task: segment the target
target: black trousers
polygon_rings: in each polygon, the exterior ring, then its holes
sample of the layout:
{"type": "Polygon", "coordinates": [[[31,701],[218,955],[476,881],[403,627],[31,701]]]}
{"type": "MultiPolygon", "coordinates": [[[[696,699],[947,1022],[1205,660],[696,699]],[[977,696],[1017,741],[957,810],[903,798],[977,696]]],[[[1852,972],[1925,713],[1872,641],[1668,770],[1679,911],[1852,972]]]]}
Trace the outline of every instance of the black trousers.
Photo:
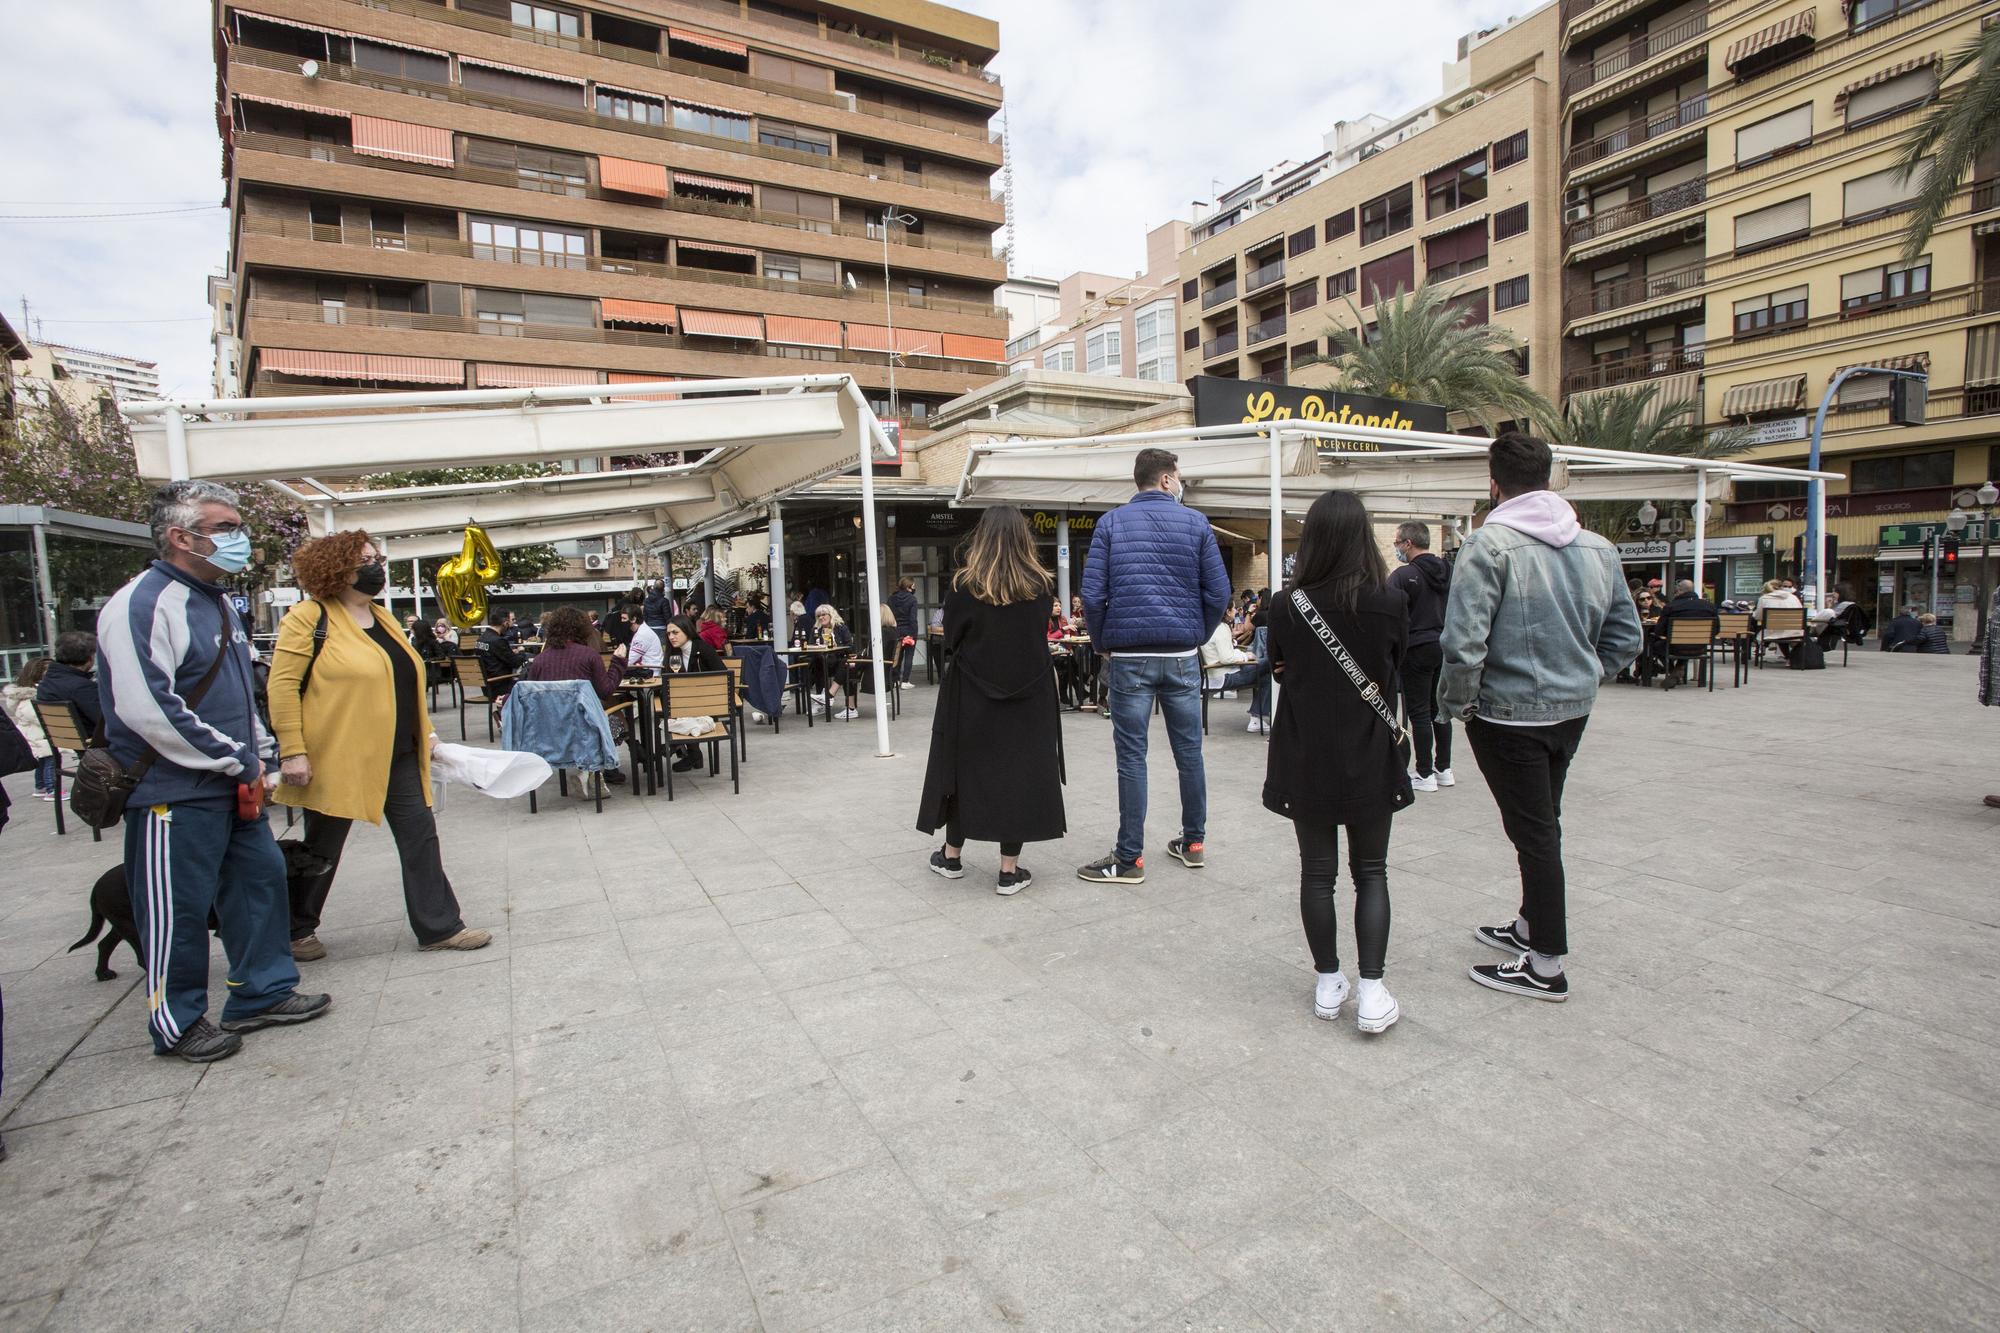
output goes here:
{"type": "Polygon", "coordinates": [[[1414,754],[1415,771],[1419,776],[1430,777],[1438,770],[1451,768],[1452,725],[1439,706],[1438,693],[1442,662],[1441,644],[1432,643],[1409,648],[1400,674],[1414,754]]]}
{"type": "MultiPolygon", "coordinates": [[[[948,822],[945,831],[945,840],[947,845],[960,847],[962,851],[966,842],[955,819],[948,822]]],[[[1018,842],[1003,842],[999,844],[1001,855],[1005,857],[1018,857],[1024,844],[1018,842]]]]}
{"type": "MultiPolygon", "coordinates": [[[[1383,978],[1391,915],[1385,862],[1391,833],[1391,816],[1385,815],[1376,819],[1347,825],[1350,875],[1355,889],[1354,927],[1359,957],[1359,976],[1366,979],[1383,978]]],[[[1336,889],[1340,826],[1316,824],[1301,820],[1294,823],[1301,861],[1300,911],[1303,925],[1317,972],[1328,973],[1339,971],[1336,889]]]]}
{"type": "MultiPolygon", "coordinates": [[[[397,845],[409,922],[420,944],[430,945],[451,937],[464,928],[456,895],[444,870],[435,822],[421,785],[421,767],[414,751],[397,754],[392,760],[383,815],[397,845]]],[[[304,845],[334,864],[320,879],[291,885],[291,938],[295,941],[317,931],[352,820],[306,811],[304,845]]]]}
{"type": "Polygon", "coordinates": [[[1561,802],[1568,769],[1578,749],[1588,716],[1543,726],[1507,726],[1473,717],[1466,728],[1480,770],[1499,810],[1505,831],[1516,849],[1522,883],[1520,915],[1528,923],[1530,942],[1536,952],[1552,955],[1566,954],[1566,888],[1561,851],[1561,802]]]}

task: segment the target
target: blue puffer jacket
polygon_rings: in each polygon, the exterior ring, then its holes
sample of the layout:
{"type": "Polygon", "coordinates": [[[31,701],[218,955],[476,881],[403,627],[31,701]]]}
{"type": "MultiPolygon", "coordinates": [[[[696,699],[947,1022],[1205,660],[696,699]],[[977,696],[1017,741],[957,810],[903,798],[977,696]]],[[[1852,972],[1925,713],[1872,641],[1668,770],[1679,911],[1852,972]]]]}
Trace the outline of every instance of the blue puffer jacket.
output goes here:
{"type": "Polygon", "coordinates": [[[1226,609],[1229,593],[1227,573],[1209,520],[1162,491],[1147,491],[1098,520],[1083,577],[1082,594],[1087,624],[1095,646],[1105,651],[1166,653],[1195,650],[1207,639],[1226,609]]]}

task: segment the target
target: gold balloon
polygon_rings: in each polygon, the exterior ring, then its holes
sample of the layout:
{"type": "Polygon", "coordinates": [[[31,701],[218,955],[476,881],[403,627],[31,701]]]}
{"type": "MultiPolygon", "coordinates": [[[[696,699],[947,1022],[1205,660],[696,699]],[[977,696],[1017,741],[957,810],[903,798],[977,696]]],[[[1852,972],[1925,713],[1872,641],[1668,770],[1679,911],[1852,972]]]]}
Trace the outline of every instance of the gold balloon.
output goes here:
{"type": "Polygon", "coordinates": [[[487,614],[486,586],[498,582],[500,575],[500,557],[492,542],[479,526],[467,525],[460,553],[440,566],[436,579],[436,590],[448,619],[458,628],[469,629],[483,624],[487,614]]]}

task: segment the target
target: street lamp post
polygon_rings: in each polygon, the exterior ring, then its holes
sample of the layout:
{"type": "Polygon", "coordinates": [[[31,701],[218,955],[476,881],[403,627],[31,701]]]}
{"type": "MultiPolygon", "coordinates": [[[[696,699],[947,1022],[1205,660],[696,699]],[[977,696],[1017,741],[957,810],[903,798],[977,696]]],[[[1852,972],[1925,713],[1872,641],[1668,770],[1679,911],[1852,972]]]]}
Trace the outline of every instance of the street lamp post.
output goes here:
{"type": "MultiPolygon", "coordinates": [[[[1802,582],[1813,592],[1815,608],[1826,604],[1826,578],[1824,566],[1825,482],[1815,476],[1809,483],[1809,502],[1802,556],[1805,566],[1802,582]]],[[[1811,433],[1808,468],[1816,473],[1820,468],[1821,446],[1824,424],[1829,408],[1841,383],[1857,374],[1879,374],[1928,381],[1928,372],[1916,372],[1877,366],[1857,366],[1840,370],[1829,384],[1818,406],[1811,433]]]]}
{"type": "Polygon", "coordinates": [[[882,212],[883,258],[885,309],[890,344],[888,369],[890,417],[900,422],[895,379],[895,368],[898,355],[895,345],[891,283],[889,243],[890,228],[893,223],[909,228],[919,220],[916,216],[885,205],[882,212]]]}
{"type": "Polygon", "coordinates": [[[1966,514],[1966,505],[1977,503],[1976,515],[1981,529],[1981,550],[1977,589],[1978,599],[1975,618],[1975,637],[1983,645],[1989,609],[1988,601],[1987,563],[1990,553],[1991,526],[1995,504],[2000,502],[2000,487],[1989,479],[1976,490],[1964,490],[1954,497],[1954,507],[1947,519],[1947,526],[1955,535],[1962,534],[1971,515],[1966,514]]]}

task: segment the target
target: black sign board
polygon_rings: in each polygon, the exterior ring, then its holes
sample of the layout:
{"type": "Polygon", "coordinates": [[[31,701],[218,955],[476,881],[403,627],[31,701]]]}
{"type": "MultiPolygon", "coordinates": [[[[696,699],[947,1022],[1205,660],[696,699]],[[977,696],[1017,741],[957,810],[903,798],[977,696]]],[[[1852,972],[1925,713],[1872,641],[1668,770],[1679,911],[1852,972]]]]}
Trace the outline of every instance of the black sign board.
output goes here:
{"type": "Polygon", "coordinates": [[[1448,433],[1446,411],[1440,406],[1325,390],[1321,391],[1211,376],[1198,376],[1186,381],[1194,400],[1196,426],[1293,420],[1441,433],[1448,433]]]}

